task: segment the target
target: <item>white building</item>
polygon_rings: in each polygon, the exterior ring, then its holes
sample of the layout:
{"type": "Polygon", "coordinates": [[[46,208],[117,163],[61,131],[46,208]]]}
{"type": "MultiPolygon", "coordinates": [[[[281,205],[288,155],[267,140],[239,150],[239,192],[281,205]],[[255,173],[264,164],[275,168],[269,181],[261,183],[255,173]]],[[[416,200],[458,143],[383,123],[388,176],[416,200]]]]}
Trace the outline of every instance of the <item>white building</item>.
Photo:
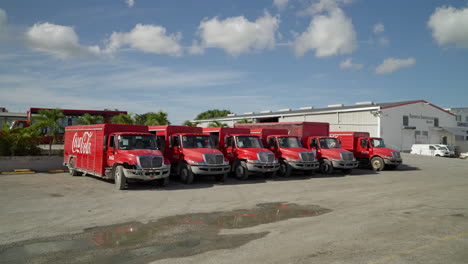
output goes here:
{"type": "Polygon", "coordinates": [[[454,114],[455,114],[455,118],[457,127],[455,131],[454,129],[456,143],[454,144],[460,148],[461,152],[468,152],[468,108],[449,108],[451,109],[446,109],[454,114]]]}
{"type": "Polygon", "coordinates": [[[201,120],[196,120],[201,127],[206,127],[214,120],[225,123],[229,126],[244,119],[251,120],[255,122],[295,122],[299,121],[322,122],[329,122],[331,131],[354,131],[369,132],[371,136],[383,138],[388,146],[403,151],[409,151],[414,143],[432,143],[456,145],[457,125],[454,114],[423,100],[386,103],[362,102],[351,106],[337,105],[330,105],[326,108],[315,109],[311,107],[303,107],[298,110],[284,109],[276,111],[263,111],[259,113],[245,113],[240,115],[232,114],[226,117],[201,120]]]}

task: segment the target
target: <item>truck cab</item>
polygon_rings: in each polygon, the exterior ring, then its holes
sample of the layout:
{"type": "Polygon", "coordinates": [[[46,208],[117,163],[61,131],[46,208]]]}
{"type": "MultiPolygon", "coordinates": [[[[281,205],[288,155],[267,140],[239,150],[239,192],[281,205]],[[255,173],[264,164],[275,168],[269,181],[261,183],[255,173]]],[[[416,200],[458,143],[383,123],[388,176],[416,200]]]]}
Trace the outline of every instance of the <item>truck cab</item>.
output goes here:
{"type": "Polygon", "coordinates": [[[178,175],[184,183],[188,184],[192,183],[195,175],[213,175],[219,181],[224,181],[230,169],[229,162],[220,150],[216,149],[209,134],[203,133],[203,129],[199,127],[177,126],[168,125],[164,126],[150,126],[148,131],[156,135],[159,146],[163,151],[166,158],[171,162],[174,174],[178,175]]]}
{"type": "Polygon", "coordinates": [[[312,136],[305,139],[305,145],[308,149],[316,151],[317,158],[320,162],[320,171],[325,174],[331,174],[334,169],[339,169],[348,175],[352,170],[358,166],[358,163],[352,152],[350,152],[342,148],[339,141],[335,138],[327,136],[312,136]]]}
{"type": "Polygon", "coordinates": [[[214,140],[217,148],[223,152],[230,164],[231,168],[230,170],[236,178],[243,180],[247,179],[251,173],[262,173],[268,177],[275,177],[279,166],[278,160],[273,152],[265,148],[264,147],[259,136],[254,134],[250,134],[250,130],[241,128],[215,127],[208,128],[203,128],[204,133],[209,133],[214,140]]]}
{"type": "Polygon", "coordinates": [[[378,171],[382,170],[386,167],[392,169],[397,168],[402,162],[400,152],[386,147],[383,138],[371,137],[368,132],[330,132],[331,135],[339,139],[345,148],[353,152],[358,161],[363,165],[370,164],[373,170],[378,171]]]}
{"type": "Polygon", "coordinates": [[[65,128],[64,165],[68,167],[69,171],[72,176],[78,176],[84,174],[88,174],[106,179],[114,179],[117,189],[121,190],[127,188],[127,183],[134,181],[153,181],[160,185],[167,185],[170,171],[170,164],[168,160],[164,158],[160,150],[158,150],[155,137],[147,132],[147,126],[131,125],[99,124],[101,125],[94,125],[69,126],[65,128]]]}
{"type": "Polygon", "coordinates": [[[288,135],[288,129],[267,129],[259,128],[257,129],[251,129],[251,133],[261,136],[264,146],[273,152],[280,163],[279,174],[283,177],[289,177],[293,170],[303,171],[307,175],[312,175],[319,166],[319,163],[316,158],[315,151],[311,151],[305,148],[303,148],[300,139],[296,136],[288,135]]]}

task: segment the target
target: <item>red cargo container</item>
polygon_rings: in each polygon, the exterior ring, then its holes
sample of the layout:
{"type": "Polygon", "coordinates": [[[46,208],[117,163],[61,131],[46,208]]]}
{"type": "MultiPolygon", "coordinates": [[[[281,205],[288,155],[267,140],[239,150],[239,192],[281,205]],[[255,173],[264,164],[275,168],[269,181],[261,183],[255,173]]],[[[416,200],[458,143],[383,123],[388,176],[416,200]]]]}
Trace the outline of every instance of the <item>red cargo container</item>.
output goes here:
{"type": "Polygon", "coordinates": [[[340,140],[343,147],[353,152],[356,157],[362,165],[368,165],[370,164],[373,170],[379,171],[386,167],[390,169],[396,169],[402,162],[400,152],[386,147],[382,138],[370,137],[369,132],[330,132],[331,136],[336,137],[340,140]]]}
{"type": "Polygon", "coordinates": [[[164,152],[165,157],[169,159],[172,165],[173,172],[178,175],[184,183],[189,184],[193,181],[194,175],[214,175],[218,181],[225,181],[230,168],[228,160],[224,158],[224,154],[215,147],[209,134],[203,133],[203,129],[199,127],[165,125],[163,126],[150,126],[149,131],[157,136],[160,147],[164,152]]]}
{"type": "Polygon", "coordinates": [[[156,139],[153,135],[149,134],[147,126],[137,125],[100,124],[94,125],[69,126],[65,128],[64,165],[68,167],[71,175],[76,176],[83,174],[87,174],[108,179],[114,179],[118,189],[125,189],[128,181],[136,180],[149,181],[157,180],[160,185],[166,185],[168,180],[170,169],[169,161],[163,158],[162,154],[157,148],[156,139]]]}
{"type": "Polygon", "coordinates": [[[307,175],[311,175],[319,167],[319,163],[315,157],[315,152],[302,147],[300,138],[296,136],[288,135],[288,129],[255,128],[250,130],[252,134],[257,134],[261,136],[264,146],[273,152],[280,163],[279,172],[280,176],[287,177],[291,175],[293,169],[302,171],[307,175]]]}
{"type": "Polygon", "coordinates": [[[354,158],[353,153],[341,148],[340,145],[336,139],[329,136],[329,123],[313,122],[282,122],[280,123],[237,123],[233,126],[240,128],[251,128],[249,129],[262,128],[287,129],[289,135],[296,136],[301,138],[303,146],[308,149],[316,151],[316,156],[320,163],[319,169],[322,173],[329,174],[333,172],[334,168],[342,170],[346,174],[351,173],[352,169],[357,167],[358,163],[354,158]]]}

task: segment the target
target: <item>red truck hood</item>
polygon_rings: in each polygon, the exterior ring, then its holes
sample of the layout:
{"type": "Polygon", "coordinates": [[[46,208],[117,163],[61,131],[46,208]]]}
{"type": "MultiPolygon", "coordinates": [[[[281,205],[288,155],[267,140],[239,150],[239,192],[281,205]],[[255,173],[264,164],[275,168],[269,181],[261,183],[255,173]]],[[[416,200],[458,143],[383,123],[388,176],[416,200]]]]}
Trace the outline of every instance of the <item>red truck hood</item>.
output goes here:
{"type": "Polygon", "coordinates": [[[374,155],[385,156],[390,156],[391,158],[392,154],[392,151],[396,151],[395,150],[387,148],[383,147],[385,148],[373,148],[374,155]]]}
{"type": "Polygon", "coordinates": [[[350,152],[350,151],[340,148],[335,148],[331,149],[322,149],[320,150],[321,154],[321,157],[324,157],[330,159],[341,159],[341,157],[340,153],[345,152],[350,152]]]}
{"type": "MultiPolygon", "coordinates": [[[[142,155],[159,155],[163,156],[162,152],[158,150],[140,149],[136,149],[134,150],[118,150],[118,157],[117,162],[126,162],[132,165],[136,165],[137,161],[136,157],[142,155]]],[[[166,164],[167,163],[165,159],[164,159],[166,164]]]]}
{"type": "Polygon", "coordinates": [[[300,159],[301,158],[299,155],[300,152],[312,152],[314,151],[303,148],[282,148],[280,149],[281,153],[281,156],[284,158],[300,159]]]}
{"type": "Polygon", "coordinates": [[[217,153],[222,154],[222,152],[216,149],[204,148],[198,148],[190,149],[184,148],[183,151],[184,155],[186,160],[191,160],[199,162],[203,162],[204,161],[203,156],[203,154],[208,153],[217,153]]]}
{"type": "Polygon", "coordinates": [[[269,150],[264,148],[238,148],[237,150],[239,158],[245,159],[256,160],[258,159],[257,153],[264,152],[274,153],[269,150]]]}

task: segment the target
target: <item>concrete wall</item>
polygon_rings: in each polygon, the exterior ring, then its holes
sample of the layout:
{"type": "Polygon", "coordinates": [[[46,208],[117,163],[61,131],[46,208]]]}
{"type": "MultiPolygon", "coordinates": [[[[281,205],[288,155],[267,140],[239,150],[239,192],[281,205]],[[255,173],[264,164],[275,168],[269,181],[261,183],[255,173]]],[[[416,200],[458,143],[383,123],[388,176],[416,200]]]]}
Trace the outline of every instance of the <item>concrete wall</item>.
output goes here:
{"type": "Polygon", "coordinates": [[[0,172],[6,172],[13,171],[16,169],[30,169],[34,171],[41,172],[45,172],[51,170],[55,170],[68,169],[62,165],[63,161],[63,156],[14,156],[12,157],[0,157],[0,172]]]}

